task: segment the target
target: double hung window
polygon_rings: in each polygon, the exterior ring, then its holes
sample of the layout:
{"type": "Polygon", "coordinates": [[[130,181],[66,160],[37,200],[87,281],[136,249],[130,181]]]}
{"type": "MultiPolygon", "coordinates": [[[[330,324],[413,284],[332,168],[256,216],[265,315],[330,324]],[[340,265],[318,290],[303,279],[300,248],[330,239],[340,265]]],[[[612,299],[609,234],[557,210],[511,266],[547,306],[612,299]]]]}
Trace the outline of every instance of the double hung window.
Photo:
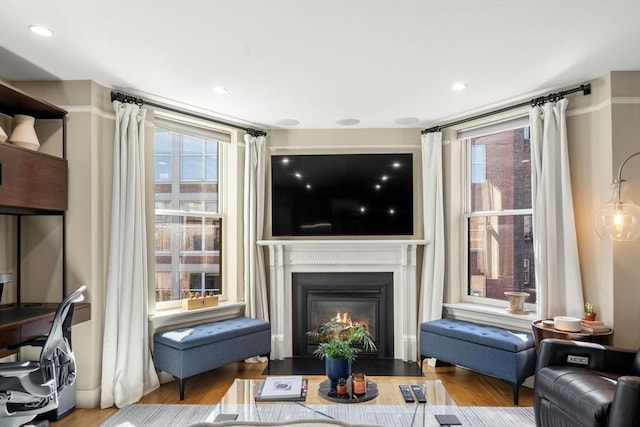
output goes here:
{"type": "Polygon", "coordinates": [[[154,133],[155,217],[155,291],[156,307],[167,308],[178,304],[180,300],[191,295],[224,294],[222,278],[222,237],[223,217],[220,212],[220,198],[219,162],[222,143],[230,141],[228,134],[173,121],[157,120],[154,133]]]}
{"type": "Polygon", "coordinates": [[[458,136],[467,148],[466,195],[464,217],[464,245],[466,258],[465,269],[466,282],[463,301],[503,305],[506,298],[504,291],[523,291],[530,294],[526,302],[532,304],[536,302],[536,293],[532,231],[531,165],[530,134],[527,118],[519,118],[510,121],[472,130],[460,132],[458,136]]]}

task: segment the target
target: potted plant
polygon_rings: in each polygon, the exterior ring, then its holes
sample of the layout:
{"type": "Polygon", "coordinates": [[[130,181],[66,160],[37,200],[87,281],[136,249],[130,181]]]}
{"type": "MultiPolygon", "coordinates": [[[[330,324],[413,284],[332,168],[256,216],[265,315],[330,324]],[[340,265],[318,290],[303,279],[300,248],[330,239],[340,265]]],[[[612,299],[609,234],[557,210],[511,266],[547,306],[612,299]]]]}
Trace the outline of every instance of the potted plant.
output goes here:
{"type": "Polygon", "coordinates": [[[592,303],[587,302],[585,305],[584,315],[584,319],[590,321],[594,321],[596,318],[596,314],[594,306],[592,303]]]}
{"type": "Polygon", "coordinates": [[[340,378],[347,378],[351,376],[351,365],[362,350],[374,351],[376,347],[365,325],[345,325],[333,319],[324,323],[316,330],[307,332],[307,336],[320,342],[313,353],[317,358],[325,360],[325,368],[326,374],[331,382],[331,390],[336,390],[337,383],[340,378]],[[353,345],[360,344],[362,348],[353,345]]]}

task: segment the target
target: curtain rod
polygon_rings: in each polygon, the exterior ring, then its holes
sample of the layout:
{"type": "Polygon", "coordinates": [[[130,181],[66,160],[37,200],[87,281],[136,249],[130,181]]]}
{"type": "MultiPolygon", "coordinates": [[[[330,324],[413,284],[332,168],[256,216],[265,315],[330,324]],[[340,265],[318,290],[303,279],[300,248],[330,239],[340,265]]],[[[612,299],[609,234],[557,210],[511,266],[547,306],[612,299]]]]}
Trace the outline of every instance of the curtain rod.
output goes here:
{"type": "Polygon", "coordinates": [[[117,100],[117,101],[136,104],[140,106],[147,105],[180,114],[218,124],[231,127],[242,130],[255,137],[268,135],[265,131],[245,127],[229,122],[224,121],[182,110],[166,105],[148,101],[146,101],[141,98],[117,92],[111,91],[111,101],[117,100]]]}
{"type": "Polygon", "coordinates": [[[420,134],[424,134],[432,132],[438,132],[445,128],[454,126],[475,120],[502,113],[529,105],[532,107],[544,105],[547,102],[554,102],[564,98],[564,96],[570,94],[578,92],[583,92],[583,95],[587,95],[591,94],[591,88],[590,83],[556,93],[551,93],[545,96],[538,97],[524,102],[484,113],[456,121],[441,125],[422,130],[420,134]]]}

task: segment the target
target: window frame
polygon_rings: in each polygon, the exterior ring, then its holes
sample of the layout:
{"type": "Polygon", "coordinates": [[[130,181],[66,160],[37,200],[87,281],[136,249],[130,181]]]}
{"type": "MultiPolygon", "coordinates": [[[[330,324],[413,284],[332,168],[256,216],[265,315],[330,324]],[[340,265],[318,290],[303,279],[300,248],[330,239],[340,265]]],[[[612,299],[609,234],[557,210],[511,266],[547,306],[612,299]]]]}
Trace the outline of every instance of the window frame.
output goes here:
{"type": "MultiPolygon", "coordinates": [[[[230,153],[231,145],[237,145],[237,132],[211,123],[175,115],[156,112],[155,121],[151,130],[151,143],[154,143],[155,130],[159,128],[168,131],[216,141],[218,148],[217,164],[218,176],[218,187],[217,212],[205,212],[194,210],[188,210],[156,208],[155,203],[155,169],[150,174],[153,192],[152,218],[154,218],[152,231],[155,231],[155,216],[165,214],[183,216],[201,216],[205,218],[213,218],[221,221],[221,237],[220,248],[215,252],[219,253],[221,292],[219,296],[220,301],[234,301],[238,298],[237,291],[229,286],[230,281],[224,254],[229,250],[233,253],[236,249],[229,244],[227,225],[230,211],[227,202],[228,198],[226,193],[230,187],[235,187],[238,183],[232,183],[232,177],[225,166],[230,153]],[[223,138],[218,138],[222,135],[227,135],[223,138]]],[[[159,312],[181,308],[181,300],[163,301],[156,301],[156,285],[155,274],[157,270],[155,262],[155,237],[152,237],[154,251],[150,251],[150,257],[152,278],[149,282],[150,290],[150,302],[153,306],[155,312],[159,312]]],[[[178,168],[181,168],[181,158],[171,160],[178,164],[178,168]]],[[[194,182],[181,180],[181,170],[177,177],[179,181],[194,182]]],[[[203,251],[187,251],[186,253],[200,253],[203,251]]],[[[181,157],[181,148],[177,154],[181,157]]],[[[155,155],[152,165],[155,165],[155,155]]],[[[203,152],[207,150],[203,146],[203,152]]],[[[203,182],[209,182],[203,178],[203,182]]],[[[165,179],[159,182],[167,182],[165,179]]]]}
{"type": "MultiPolygon", "coordinates": [[[[533,215],[533,200],[530,209],[514,209],[497,211],[496,210],[471,212],[471,190],[473,182],[472,163],[472,150],[471,139],[478,136],[486,135],[518,128],[531,126],[527,116],[522,115],[505,120],[486,122],[482,125],[467,129],[461,129],[457,131],[457,139],[463,145],[461,150],[463,170],[461,183],[462,197],[460,221],[461,225],[460,244],[461,261],[460,302],[486,306],[501,307],[507,308],[509,304],[506,300],[470,295],[469,290],[469,256],[471,251],[477,251],[477,249],[471,249],[469,241],[469,219],[478,217],[526,215],[533,215]]],[[[525,303],[525,309],[532,313],[537,312],[537,303],[525,303]]],[[[485,168],[486,166],[486,150],[485,152],[485,168]]]]}

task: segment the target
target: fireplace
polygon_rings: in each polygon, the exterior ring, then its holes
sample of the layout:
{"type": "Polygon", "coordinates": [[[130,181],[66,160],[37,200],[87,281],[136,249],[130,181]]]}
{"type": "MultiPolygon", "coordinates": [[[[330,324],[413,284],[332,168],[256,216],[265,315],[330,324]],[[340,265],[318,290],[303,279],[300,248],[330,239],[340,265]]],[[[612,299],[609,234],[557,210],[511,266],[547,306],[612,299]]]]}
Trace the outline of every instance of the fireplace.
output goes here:
{"type": "Polygon", "coordinates": [[[265,240],[257,243],[268,248],[269,260],[269,307],[272,336],[271,358],[276,361],[293,356],[293,324],[294,293],[293,276],[302,273],[315,273],[319,274],[340,273],[392,273],[393,286],[388,292],[392,293],[392,313],[386,313],[390,320],[384,322],[393,325],[392,344],[393,358],[405,361],[415,361],[417,353],[418,318],[417,314],[418,300],[416,267],[417,247],[428,243],[423,240],[265,240]]]}
{"type": "Polygon", "coordinates": [[[393,272],[353,272],[349,273],[292,273],[292,322],[293,356],[310,357],[317,344],[315,340],[307,336],[306,331],[317,329],[321,324],[333,319],[346,325],[353,324],[364,324],[377,347],[376,351],[359,353],[359,357],[370,358],[393,357],[393,272]]]}

